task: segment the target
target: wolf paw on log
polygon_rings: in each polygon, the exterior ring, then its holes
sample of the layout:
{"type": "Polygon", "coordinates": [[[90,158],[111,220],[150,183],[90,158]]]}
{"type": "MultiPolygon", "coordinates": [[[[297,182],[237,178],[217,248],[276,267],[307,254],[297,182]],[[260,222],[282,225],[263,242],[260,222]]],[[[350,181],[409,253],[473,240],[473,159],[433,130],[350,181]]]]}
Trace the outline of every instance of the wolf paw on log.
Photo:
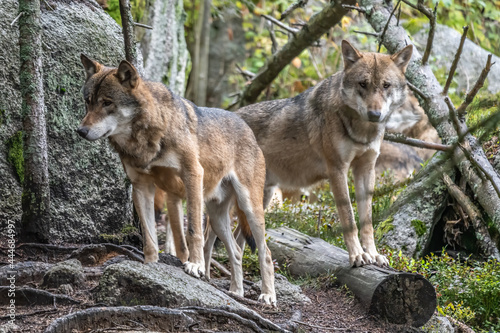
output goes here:
{"type": "Polygon", "coordinates": [[[419,327],[425,324],[432,316],[436,308],[437,302],[436,293],[433,286],[422,275],[385,269],[371,265],[355,268],[350,267],[348,253],[318,238],[313,238],[287,227],[267,230],[268,246],[273,254],[273,258],[278,260],[280,265],[286,262],[287,268],[292,276],[317,276],[323,274],[333,274],[339,283],[347,286],[366,307],[369,312],[383,318],[392,323],[410,325],[414,327],[419,327]]]}

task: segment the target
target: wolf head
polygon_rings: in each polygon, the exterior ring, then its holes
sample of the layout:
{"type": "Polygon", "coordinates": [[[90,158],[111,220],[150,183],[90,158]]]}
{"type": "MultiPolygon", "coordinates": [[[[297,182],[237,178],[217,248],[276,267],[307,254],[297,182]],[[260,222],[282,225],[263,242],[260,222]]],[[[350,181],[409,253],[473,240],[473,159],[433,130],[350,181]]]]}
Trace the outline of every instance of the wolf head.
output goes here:
{"type": "Polygon", "coordinates": [[[349,42],[342,40],[342,51],[344,63],[344,68],[341,91],[343,102],[352,109],[359,114],[362,119],[372,122],[386,122],[392,112],[399,107],[405,102],[407,94],[405,72],[412,55],[413,48],[410,44],[394,55],[388,55],[376,53],[364,53],[356,50],[349,42]]]}
{"type": "Polygon", "coordinates": [[[143,83],[135,67],[125,60],[121,62],[118,68],[108,68],[90,59],[82,54],[81,60],[86,73],[86,81],[82,89],[84,97],[86,110],[86,114],[77,131],[78,134],[87,140],[92,141],[111,136],[130,133],[130,124],[139,106],[139,99],[133,95],[137,95],[137,88],[143,83]]]}

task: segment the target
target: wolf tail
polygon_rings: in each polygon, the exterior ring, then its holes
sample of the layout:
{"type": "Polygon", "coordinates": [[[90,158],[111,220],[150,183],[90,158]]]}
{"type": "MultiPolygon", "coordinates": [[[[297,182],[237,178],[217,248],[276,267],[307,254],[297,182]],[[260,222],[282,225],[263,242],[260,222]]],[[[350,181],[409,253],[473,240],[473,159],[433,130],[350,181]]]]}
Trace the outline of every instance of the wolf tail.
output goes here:
{"type": "Polygon", "coordinates": [[[254,253],[256,248],[256,243],[254,238],[245,213],[239,207],[237,201],[236,204],[236,210],[238,219],[238,223],[242,233],[247,243],[250,248],[252,253],[254,253]]]}

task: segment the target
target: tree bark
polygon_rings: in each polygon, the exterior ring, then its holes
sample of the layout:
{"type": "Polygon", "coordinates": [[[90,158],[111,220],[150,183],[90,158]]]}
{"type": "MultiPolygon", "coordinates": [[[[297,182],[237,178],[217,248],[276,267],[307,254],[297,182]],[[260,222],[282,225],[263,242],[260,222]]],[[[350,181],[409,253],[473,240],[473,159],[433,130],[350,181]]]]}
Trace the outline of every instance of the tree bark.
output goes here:
{"type": "Polygon", "coordinates": [[[40,21],[40,2],[36,0],[19,0],[19,12],[21,16],[19,20],[20,70],[19,76],[22,99],[21,112],[23,117],[24,141],[23,149],[24,161],[24,176],[22,202],[23,213],[22,218],[23,240],[45,242],[49,240],[48,228],[50,219],[50,196],[48,166],[46,125],[42,68],[41,37],[42,29],[40,21]]]}
{"type": "Polygon", "coordinates": [[[192,70],[190,76],[186,96],[199,106],[206,106],[208,75],[209,53],[210,33],[210,13],[212,0],[201,0],[200,13],[197,21],[196,22],[192,59],[192,70]]]}
{"type": "Polygon", "coordinates": [[[347,252],[328,243],[318,238],[313,238],[289,228],[284,227],[273,230],[268,228],[267,235],[269,236],[268,245],[273,254],[273,258],[277,259],[281,266],[285,264],[291,275],[298,277],[315,276],[323,274],[333,274],[339,283],[348,287],[360,300],[371,313],[378,315],[392,323],[409,325],[417,327],[424,325],[433,314],[437,304],[436,294],[433,286],[421,275],[388,270],[369,265],[357,268],[350,267],[347,252]]]}
{"type": "Polygon", "coordinates": [[[144,67],[145,77],[153,81],[165,83],[176,95],[184,96],[185,88],[185,76],[186,68],[189,58],[184,33],[184,28],[185,14],[182,0],[157,0],[148,2],[148,5],[145,11],[147,13],[146,18],[143,22],[153,27],[154,29],[141,32],[140,44],[144,60],[144,67]]]}
{"type": "Polygon", "coordinates": [[[341,6],[344,5],[352,5],[356,4],[356,0],[336,0],[327,4],[323,10],[311,17],[308,23],[297,33],[290,38],[289,42],[282,47],[279,51],[277,51],[247,87],[244,91],[240,103],[240,107],[254,103],[260,94],[293,59],[299,55],[305,49],[317,40],[332,27],[338,23],[349,10],[341,6]]]}
{"type": "MultiPolygon", "coordinates": [[[[449,111],[442,94],[443,90],[429,66],[421,66],[422,55],[414,48],[412,59],[406,72],[406,78],[429,98],[425,99],[417,95],[432,124],[436,129],[444,144],[451,144],[455,142],[458,136],[452,122],[449,118],[449,111]]],[[[453,151],[452,158],[461,173],[466,179],[484,210],[491,219],[496,229],[500,231],[500,199],[492,185],[489,181],[480,177],[478,172],[469,160],[465,158],[462,150],[458,147],[453,151]]],[[[380,32],[390,16],[391,9],[384,0],[362,0],[358,2],[367,12],[366,16],[375,31],[380,32]]],[[[387,31],[382,42],[389,52],[394,53],[412,42],[403,27],[396,25],[396,18],[392,17],[387,31]]],[[[464,137],[464,145],[469,149],[472,156],[493,178],[496,183],[500,182],[500,178],[488,161],[481,146],[473,136],[469,134],[464,137]]],[[[460,126],[465,127],[464,121],[460,119],[460,126]]]]}

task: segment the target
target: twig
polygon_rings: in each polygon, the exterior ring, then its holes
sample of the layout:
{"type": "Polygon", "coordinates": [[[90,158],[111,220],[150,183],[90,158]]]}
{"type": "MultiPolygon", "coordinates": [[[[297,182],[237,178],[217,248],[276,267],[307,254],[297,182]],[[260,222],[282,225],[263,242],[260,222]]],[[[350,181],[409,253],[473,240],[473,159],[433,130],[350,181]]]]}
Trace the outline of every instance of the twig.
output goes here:
{"type": "Polygon", "coordinates": [[[355,6],[343,4],[342,7],[346,9],[356,10],[361,13],[366,13],[366,10],[365,9],[358,6],[355,6]]]}
{"type": "Polygon", "coordinates": [[[428,95],[423,92],[418,88],[414,85],[408,81],[407,80],[407,84],[410,89],[415,93],[419,95],[422,99],[427,102],[430,99],[428,95]]]}
{"type": "Polygon", "coordinates": [[[276,52],[279,48],[279,44],[278,44],[274,30],[274,27],[271,23],[268,29],[268,30],[270,34],[270,38],[272,43],[272,47],[271,50],[272,54],[276,53],[276,52]]]}
{"type": "Polygon", "coordinates": [[[54,10],[54,8],[49,4],[47,0],[44,0],[44,3],[52,10],[54,10]]]}
{"type": "Polygon", "coordinates": [[[244,70],[237,64],[235,64],[239,73],[246,79],[251,79],[255,77],[257,75],[249,71],[245,70],[244,70]]]}
{"type": "Polygon", "coordinates": [[[377,37],[377,38],[379,37],[379,33],[373,32],[367,32],[355,30],[352,31],[355,33],[361,34],[377,37]]]}
{"type": "Polygon", "coordinates": [[[296,9],[300,7],[301,8],[303,8],[307,4],[309,0],[298,0],[291,5],[282,13],[280,17],[280,21],[284,19],[296,9]]]}
{"type": "Polygon", "coordinates": [[[135,25],[133,26],[141,27],[143,28],[152,30],[154,28],[151,26],[136,22],[132,23],[135,25]]]}
{"type": "Polygon", "coordinates": [[[313,328],[321,329],[323,330],[342,331],[349,330],[352,328],[339,328],[331,327],[319,326],[306,323],[301,321],[295,320],[290,320],[301,325],[307,326],[313,328]]]}
{"type": "Polygon", "coordinates": [[[433,143],[424,141],[417,139],[407,137],[401,133],[387,133],[387,131],[384,135],[384,140],[393,142],[400,143],[419,148],[446,151],[450,150],[453,147],[450,145],[446,145],[437,143],[433,143]]]}
{"type": "Polygon", "coordinates": [[[485,254],[494,258],[500,261],[500,253],[494,242],[492,240],[488,230],[483,221],[480,213],[478,209],[469,198],[451,179],[447,174],[443,172],[443,180],[447,187],[450,194],[466,212],[474,227],[478,236],[479,245],[485,254]]]}
{"type": "Polygon", "coordinates": [[[460,43],[451,66],[445,86],[443,90],[443,95],[447,95],[450,86],[455,72],[462,52],[464,43],[466,39],[469,27],[464,25],[463,29],[463,33],[461,38],[460,43]]]}
{"type": "Polygon", "coordinates": [[[437,1],[433,11],[429,8],[425,6],[423,0],[418,0],[417,9],[422,13],[429,19],[430,23],[430,28],[426,46],[422,60],[422,65],[424,66],[427,64],[430,54],[435,33],[436,21],[436,14],[438,3],[437,1]]]}
{"type": "Polygon", "coordinates": [[[13,26],[19,19],[23,14],[24,16],[24,12],[20,12],[22,13],[18,13],[20,14],[14,19],[10,25],[12,28],[13,26]]]}
{"type": "Polygon", "coordinates": [[[222,275],[230,277],[231,276],[231,272],[228,270],[222,265],[219,262],[212,258],[211,261],[211,265],[215,267],[219,270],[222,275]]]}
{"type": "Polygon", "coordinates": [[[316,61],[310,49],[308,49],[309,55],[314,68],[317,74],[319,79],[323,80],[324,77],[323,76],[319,70],[318,66],[317,65],[316,61]]]}
{"type": "Polygon", "coordinates": [[[445,97],[445,102],[447,105],[449,110],[449,114],[450,118],[452,121],[458,136],[460,137],[461,136],[463,131],[462,131],[460,123],[456,113],[456,111],[449,97],[445,97]]]}
{"type": "Polygon", "coordinates": [[[270,15],[262,14],[264,15],[260,15],[271,22],[288,31],[294,35],[300,31],[299,29],[296,29],[289,26],[281,22],[273,17],[269,16],[270,15]]]}
{"type": "Polygon", "coordinates": [[[491,67],[495,64],[491,62],[492,56],[492,54],[489,54],[487,60],[486,66],[483,69],[480,76],[476,82],[473,88],[469,92],[466,97],[465,101],[461,104],[457,110],[457,113],[459,117],[463,117],[467,108],[474,98],[478,92],[483,86],[486,78],[491,68],[491,67]]]}
{"type": "Polygon", "coordinates": [[[402,0],[398,0],[397,4],[395,6],[390,14],[388,19],[380,36],[378,50],[379,53],[380,51],[385,34],[387,30],[392,17],[400,4],[402,0]]]}

